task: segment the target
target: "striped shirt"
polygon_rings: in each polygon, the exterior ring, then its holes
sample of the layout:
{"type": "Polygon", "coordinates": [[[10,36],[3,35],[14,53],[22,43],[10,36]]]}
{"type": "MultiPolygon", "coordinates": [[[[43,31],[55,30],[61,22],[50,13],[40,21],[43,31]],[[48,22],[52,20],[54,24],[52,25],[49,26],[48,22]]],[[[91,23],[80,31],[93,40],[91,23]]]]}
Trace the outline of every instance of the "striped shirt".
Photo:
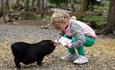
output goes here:
{"type": "Polygon", "coordinates": [[[96,36],[95,32],[91,27],[84,23],[80,21],[78,21],[74,19],[70,19],[68,27],[65,29],[64,33],[68,35],[69,36],[75,36],[79,39],[75,42],[73,42],[73,46],[78,46],[83,45],[83,44],[85,41],[85,35],[87,35],[93,38],[96,38],[96,36]]]}

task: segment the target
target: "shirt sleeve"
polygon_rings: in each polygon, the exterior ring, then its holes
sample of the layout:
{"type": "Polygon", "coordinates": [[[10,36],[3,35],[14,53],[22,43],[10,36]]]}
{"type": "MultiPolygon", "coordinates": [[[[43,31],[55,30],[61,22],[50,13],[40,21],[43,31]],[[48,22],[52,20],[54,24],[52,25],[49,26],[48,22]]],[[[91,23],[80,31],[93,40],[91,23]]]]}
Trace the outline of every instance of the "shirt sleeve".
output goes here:
{"type": "Polygon", "coordinates": [[[74,22],[75,23],[71,23],[71,25],[70,30],[74,37],[78,38],[77,39],[76,41],[72,42],[72,46],[70,47],[80,47],[82,44],[83,46],[83,44],[85,41],[85,33],[84,35],[82,27],[78,24],[74,22]]]}

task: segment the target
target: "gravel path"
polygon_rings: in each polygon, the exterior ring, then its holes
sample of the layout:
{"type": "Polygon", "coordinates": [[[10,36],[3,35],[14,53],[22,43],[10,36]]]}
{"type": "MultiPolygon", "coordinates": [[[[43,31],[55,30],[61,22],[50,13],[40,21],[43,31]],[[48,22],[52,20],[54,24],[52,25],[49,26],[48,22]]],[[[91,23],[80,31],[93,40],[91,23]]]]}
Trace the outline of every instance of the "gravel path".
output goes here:
{"type": "Polygon", "coordinates": [[[58,34],[56,33],[59,33],[55,30],[51,28],[47,29],[43,29],[39,26],[30,26],[22,25],[24,26],[20,25],[0,25],[0,41],[1,39],[6,40],[10,40],[15,42],[16,41],[26,41],[26,39],[29,43],[29,41],[32,42],[37,42],[44,39],[52,39],[53,40],[58,34]]]}
{"type": "MultiPolygon", "coordinates": [[[[22,69],[25,70],[115,70],[115,43],[114,45],[115,40],[113,39],[107,39],[101,40],[103,39],[98,39],[97,44],[92,48],[86,49],[89,51],[86,53],[89,53],[88,56],[90,62],[88,64],[80,65],[75,65],[71,62],[69,62],[61,61],[59,57],[66,54],[66,49],[62,47],[57,47],[55,51],[50,55],[46,57],[45,57],[44,61],[44,65],[42,67],[38,67],[35,63],[28,66],[22,65],[22,69]],[[107,47],[109,46],[110,48],[107,47]]],[[[16,25],[8,25],[0,24],[0,70],[16,70],[14,66],[15,66],[13,60],[13,59],[10,48],[9,46],[14,42],[19,41],[23,41],[31,43],[34,43],[44,39],[49,39],[54,40],[56,36],[57,38],[58,33],[59,32],[51,28],[47,29],[40,29],[42,28],[38,26],[16,25]]]]}

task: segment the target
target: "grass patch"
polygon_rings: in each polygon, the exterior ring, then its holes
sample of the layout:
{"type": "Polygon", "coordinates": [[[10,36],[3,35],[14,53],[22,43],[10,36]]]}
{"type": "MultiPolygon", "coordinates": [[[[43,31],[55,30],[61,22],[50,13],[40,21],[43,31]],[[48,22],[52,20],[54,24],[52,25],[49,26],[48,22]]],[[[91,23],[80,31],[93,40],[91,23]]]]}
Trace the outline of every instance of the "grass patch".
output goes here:
{"type": "Polygon", "coordinates": [[[102,14],[102,16],[93,16],[95,15],[89,16],[85,16],[84,15],[83,20],[87,22],[92,22],[92,21],[96,22],[97,26],[100,28],[106,27],[105,26],[107,23],[107,17],[109,8],[110,2],[109,0],[103,0],[102,5],[95,5],[94,8],[94,12],[96,12],[102,14]]]}
{"type": "Polygon", "coordinates": [[[92,21],[96,22],[96,24],[100,27],[104,27],[102,26],[106,25],[107,22],[106,17],[102,16],[85,16],[84,15],[83,20],[87,22],[92,22],[92,21]]]}

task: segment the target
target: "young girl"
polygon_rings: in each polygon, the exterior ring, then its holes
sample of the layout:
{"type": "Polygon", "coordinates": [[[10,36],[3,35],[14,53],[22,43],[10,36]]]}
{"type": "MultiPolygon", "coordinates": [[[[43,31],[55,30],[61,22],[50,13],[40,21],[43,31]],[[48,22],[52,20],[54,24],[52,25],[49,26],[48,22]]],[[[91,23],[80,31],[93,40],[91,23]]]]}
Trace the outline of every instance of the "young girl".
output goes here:
{"type": "Polygon", "coordinates": [[[58,38],[57,41],[58,42],[62,37],[67,38],[72,41],[68,44],[65,40],[65,43],[67,43],[63,46],[67,47],[68,51],[68,55],[60,58],[63,60],[68,61],[73,61],[74,64],[81,64],[88,63],[88,61],[84,47],[84,46],[88,47],[92,46],[95,42],[96,35],[93,29],[86,24],[82,22],[76,20],[72,18],[71,18],[69,14],[63,11],[64,12],[60,11],[62,12],[57,12],[53,13],[51,20],[52,23],[55,28],[61,31],[60,36],[62,36],[58,38]],[[77,52],[75,51],[76,49],[77,51],[77,52]],[[78,56],[77,54],[78,52],[78,56]]]}

